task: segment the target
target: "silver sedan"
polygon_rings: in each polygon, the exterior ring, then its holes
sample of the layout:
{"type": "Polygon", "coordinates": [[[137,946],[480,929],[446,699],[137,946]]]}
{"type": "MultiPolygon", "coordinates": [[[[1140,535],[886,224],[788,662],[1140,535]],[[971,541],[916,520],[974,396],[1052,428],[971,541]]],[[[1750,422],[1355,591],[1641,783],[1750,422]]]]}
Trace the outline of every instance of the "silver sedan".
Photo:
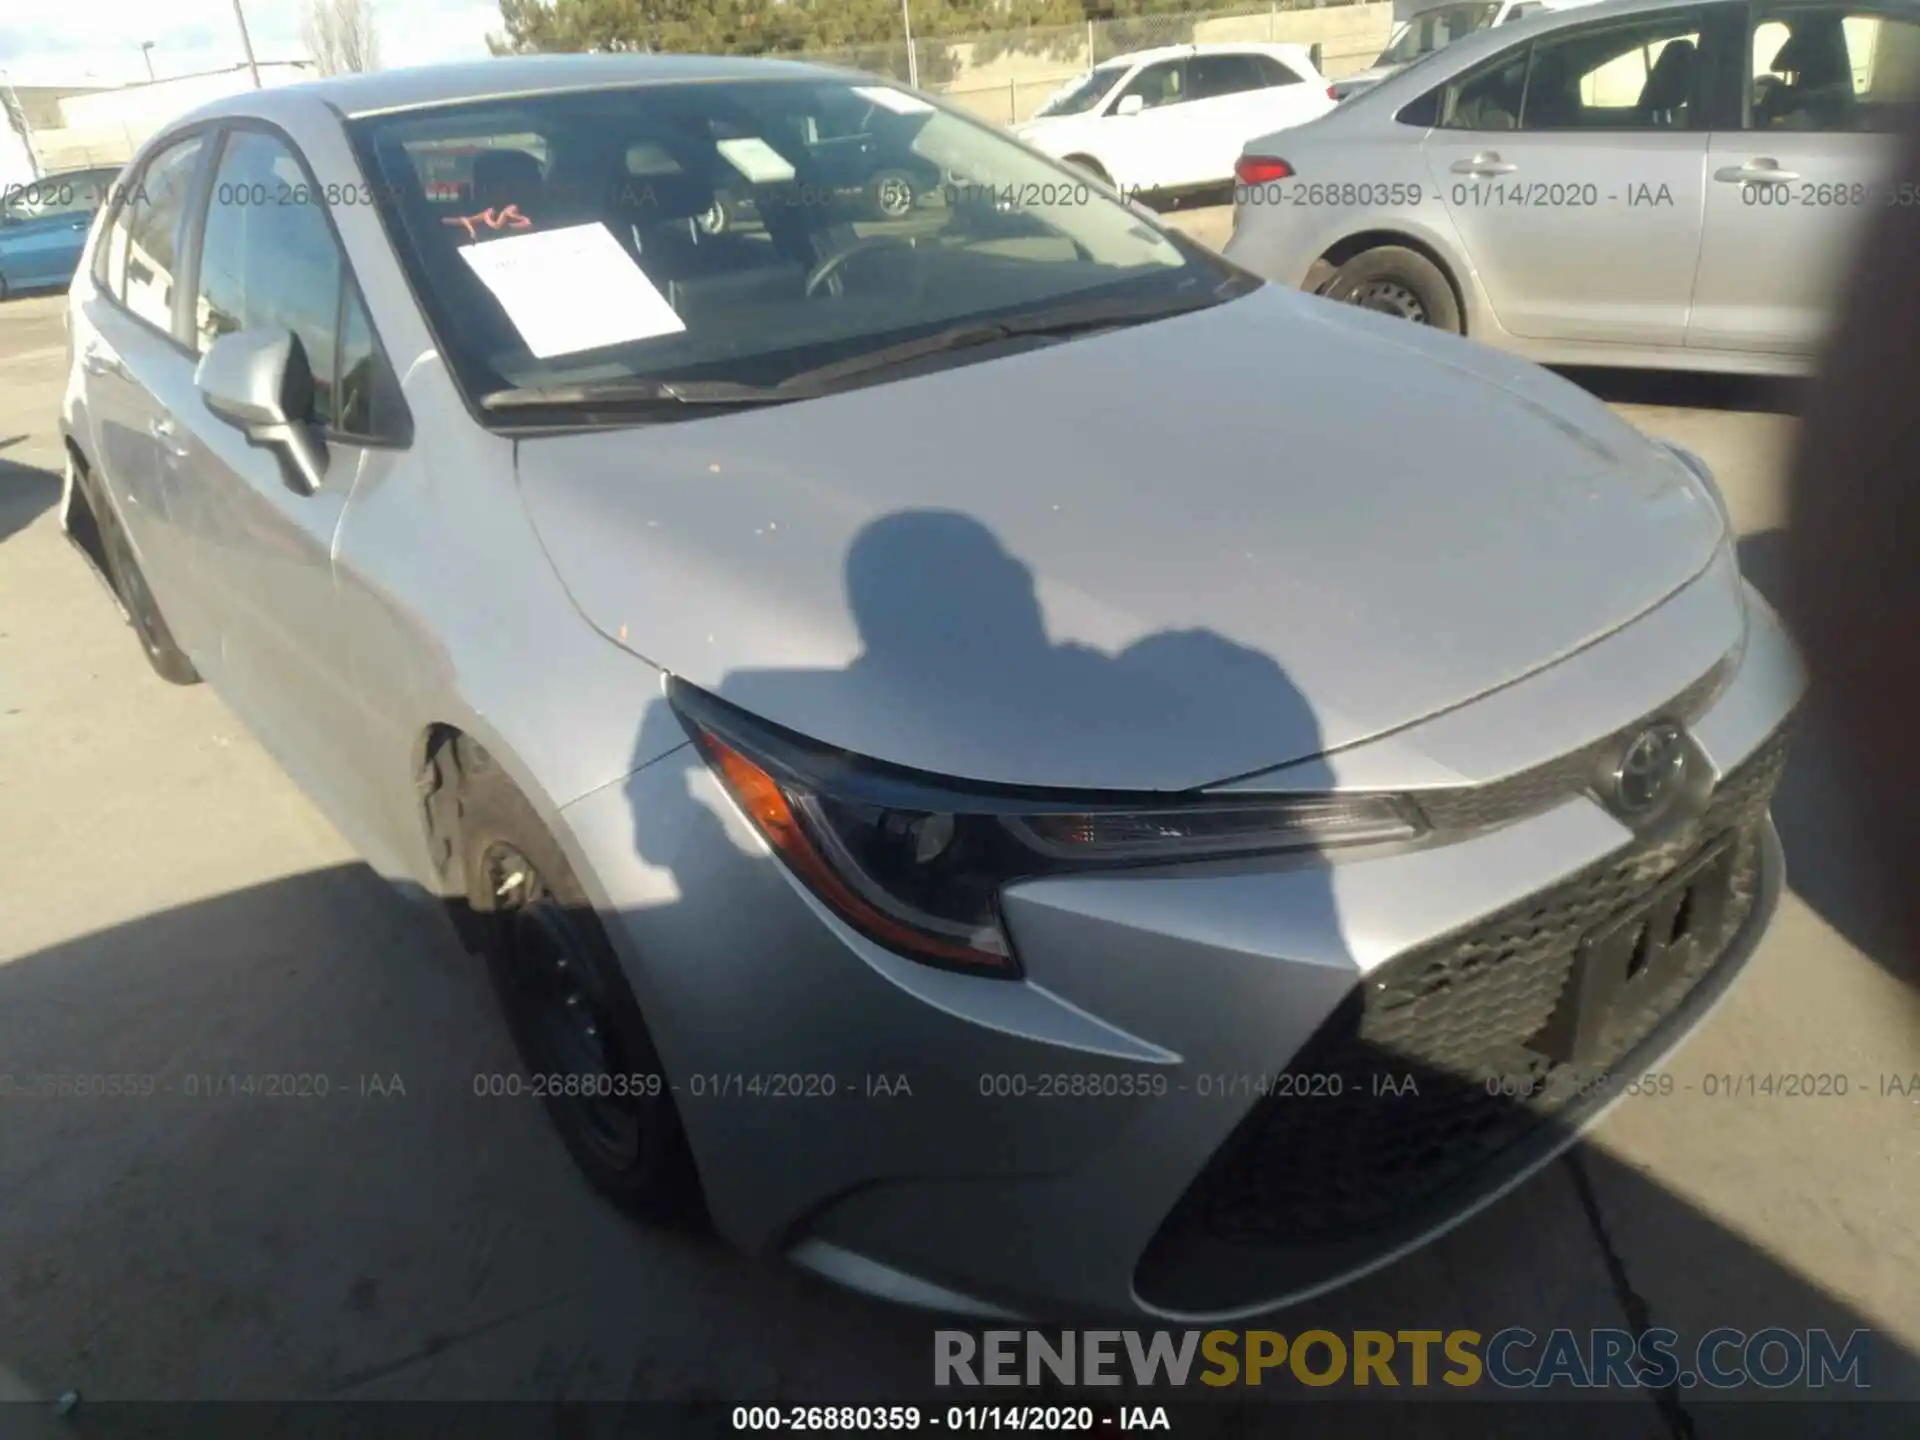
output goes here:
{"type": "Polygon", "coordinates": [[[1456,41],[1313,123],[1250,143],[1240,162],[1230,257],[1272,280],[1458,333],[1544,362],[1791,374],[1806,369],[1818,349],[1856,232],[1866,212],[1895,207],[1920,219],[1920,190],[1894,181],[1894,126],[1920,88],[1920,9],[1906,0],[1817,0],[1791,5],[1610,0],[1601,4],[1540,14],[1456,41]]]}
{"type": "Polygon", "coordinates": [[[106,579],[166,680],[208,679],[380,873],[451,917],[495,982],[527,1073],[487,1083],[542,1099],[591,1183],[645,1217],[707,1217],[729,1240],[878,1295],[972,1315],[1228,1316],[1266,1310],[1383,1265],[1531,1174],[1697,1022],[1758,945],[1781,895],[1782,860],[1768,813],[1801,674],[1776,618],[1739,576],[1720,493],[1697,457],[1650,442],[1565,381],[1487,349],[1262,284],[1002,133],[899,87],[798,64],[590,55],[387,73],[224,99],[154,138],[94,233],[70,299],[66,530],[106,579]],[[872,176],[932,170],[944,178],[906,214],[874,217],[872,176]],[[700,223],[723,191],[754,200],[721,234],[700,223]]]}

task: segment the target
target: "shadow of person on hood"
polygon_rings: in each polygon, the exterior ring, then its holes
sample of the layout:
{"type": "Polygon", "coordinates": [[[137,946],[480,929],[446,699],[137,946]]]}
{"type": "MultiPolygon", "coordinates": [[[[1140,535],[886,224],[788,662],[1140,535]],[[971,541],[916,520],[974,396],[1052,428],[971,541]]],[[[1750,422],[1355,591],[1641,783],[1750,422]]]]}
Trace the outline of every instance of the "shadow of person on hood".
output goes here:
{"type": "MultiPolygon", "coordinates": [[[[1135,640],[1115,654],[1050,637],[1034,574],[980,521],[952,511],[921,510],[891,513],[868,524],[851,542],[845,562],[845,595],[863,649],[844,670],[736,670],[715,689],[721,699],[825,743],[883,761],[937,754],[939,774],[956,778],[1067,789],[1180,789],[1230,778],[1230,770],[1209,767],[1214,752],[1245,759],[1251,734],[1262,766],[1319,753],[1321,736],[1312,708],[1273,658],[1205,629],[1163,631],[1135,640]]],[[[644,726],[636,760],[657,756],[663,735],[644,726]]]]}
{"type": "MultiPolygon", "coordinates": [[[[637,945],[661,961],[634,978],[669,1065],[678,1040],[699,1070],[728,1071],[777,1053],[782,1071],[911,1070],[914,1104],[836,1110],[834,1143],[774,1164],[792,1185],[822,1150],[864,1156],[898,1174],[1036,1174],[1068,1157],[1032,1152],[1034,1126],[1003,1129],[978,1087],[982,1072],[1021,1063],[1035,1071],[1142,1068],[1155,1049],[1206,1045],[1221,1027],[1218,996],[1195,984],[1169,985],[1166,947],[1110,944],[1092,919],[1069,940],[1021,933],[1009,886],[988,901],[1028,980],[1044,991],[985,995],[981,979],[906,966],[797,930],[789,956],[768,955],[767,907],[784,905],[785,878],[772,857],[741,871],[743,835],[709,804],[647,803],[644,797],[707,792],[706,762],[665,696],[643,718],[629,793],[634,844],[641,859],[671,874],[679,899],[647,913],[637,945]],[[972,1115],[990,1110],[937,1154],[935,1114],[972,1115]],[[1111,1028],[1112,1055],[1074,1049],[1063,1032],[1111,1028]],[[1007,1006],[1008,1034],[978,1022],[981,1006],[1007,1006]],[[937,1008],[973,1020],[933,1021],[937,1008]]],[[[1113,652],[1052,638],[1038,578],[980,520],[952,511],[914,510],[878,516],[852,538],[844,562],[845,602],[861,648],[840,668],[739,668],[706,688],[721,701],[814,743],[822,767],[878,764],[944,793],[1025,794],[1044,784],[1068,810],[1090,792],[1148,806],[1223,779],[1263,744],[1269,765],[1319,753],[1323,742],[1311,707],[1274,659],[1205,628],[1148,633],[1113,652]]],[[[1327,867],[1301,856],[1282,935],[1241,919],[1245,933],[1210,932],[1210,917],[1185,916],[1211,971],[1283,1012],[1254,1036],[1237,1026],[1248,1067],[1274,1068],[1290,1024],[1305,1038],[1314,996],[1330,1007],[1344,988],[1341,939],[1327,867]],[[1294,969],[1273,962],[1290,945],[1323,962],[1294,969]]],[[[704,1171],[716,1145],[733,1157],[731,1179],[796,1144],[788,1111],[768,1104],[715,1105],[681,1095],[681,1109],[704,1171]]],[[[1010,1223],[1000,1243],[1039,1257],[1047,1238],[1034,1226],[1010,1223]]],[[[1152,1103],[1131,1092],[1078,1110],[1087,1137],[1105,1133],[1095,1109],[1152,1103]]],[[[822,1201],[850,1177],[819,1160],[822,1201]]],[[[1081,615],[1084,596],[1062,592],[1081,615]]]]}

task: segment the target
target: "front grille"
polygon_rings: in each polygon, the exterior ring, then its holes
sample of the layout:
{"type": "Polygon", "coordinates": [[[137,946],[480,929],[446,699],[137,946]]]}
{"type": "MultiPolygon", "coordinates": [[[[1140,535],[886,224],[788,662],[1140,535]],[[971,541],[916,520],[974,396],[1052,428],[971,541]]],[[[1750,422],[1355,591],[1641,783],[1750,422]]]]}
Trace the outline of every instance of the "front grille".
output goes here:
{"type": "Polygon", "coordinates": [[[1420,793],[1417,798],[1429,824],[1438,831],[1468,831],[1489,828],[1542,812],[1592,789],[1634,735],[1663,719],[1689,724],[1706,712],[1724,689],[1734,669],[1730,659],[1723,659],[1661,708],[1575,751],[1500,780],[1480,785],[1442,788],[1420,793]]]}
{"type": "Polygon", "coordinates": [[[1502,1158],[1585,1095],[1685,1000],[1714,968],[1752,911],[1760,881],[1765,813],[1785,762],[1788,737],[1784,728],[1724,780],[1699,818],[1675,834],[1643,841],[1452,937],[1395,959],[1368,976],[1287,1067],[1295,1082],[1276,1085],[1227,1140],[1170,1215],[1141,1265],[1142,1293],[1186,1237],[1234,1246],[1348,1248],[1372,1235],[1398,1234],[1437,1220],[1485,1185],[1502,1158]],[[1537,1047],[1562,1001],[1583,938],[1650,900],[1668,878],[1709,858],[1718,889],[1704,925],[1650,992],[1616,1008],[1577,1062],[1557,1060],[1537,1047]],[[1340,1076],[1337,1096],[1326,1083],[1296,1083],[1309,1076],[1340,1076]]]}

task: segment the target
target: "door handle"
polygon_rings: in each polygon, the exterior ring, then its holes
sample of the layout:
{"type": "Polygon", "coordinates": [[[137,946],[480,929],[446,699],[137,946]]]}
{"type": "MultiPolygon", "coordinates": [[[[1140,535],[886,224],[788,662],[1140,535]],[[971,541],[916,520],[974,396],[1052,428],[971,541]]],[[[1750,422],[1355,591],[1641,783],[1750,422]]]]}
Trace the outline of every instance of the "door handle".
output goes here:
{"type": "Polygon", "coordinates": [[[1756,157],[1739,166],[1722,167],[1714,172],[1714,179],[1721,183],[1744,184],[1772,184],[1792,182],[1800,178],[1798,173],[1779,168],[1777,160],[1766,157],[1756,157]]]}
{"type": "Polygon", "coordinates": [[[83,351],[82,360],[83,368],[88,375],[101,376],[114,372],[117,368],[114,362],[92,348],[83,351]]]}
{"type": "Polygon", "coordinates": [[[1494,176],[1514,173],[1519,168],[1516,164],[1502,161],[1497,152],[1483,152],[1468,159],[1456,161],[1450,167],[1452,173],[1465,175],[1494,176]]]}

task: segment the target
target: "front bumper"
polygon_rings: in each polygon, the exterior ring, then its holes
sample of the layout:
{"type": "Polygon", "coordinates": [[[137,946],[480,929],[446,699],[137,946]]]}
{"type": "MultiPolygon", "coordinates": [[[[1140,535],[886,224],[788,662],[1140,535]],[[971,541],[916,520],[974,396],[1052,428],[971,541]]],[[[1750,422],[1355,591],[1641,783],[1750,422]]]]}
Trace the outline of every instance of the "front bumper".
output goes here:
{"type": "MultiPolygon", "coordinates": [[[[949,1312],[1041,1318],[1105,1313],[1193,1321],[1248,1317],[1346,1282],[1448,1228],[1537,1169],[1699,1020],[1756,947],[1777,905],[1784,869],[1766,810],[1800,683],[1798,663],[1770,609],[1748,590],[1749,639],[1739,671],[1690,731],[1717,782],[1711,806],[1681,830],[1639,837],[1586,797],[1458,842],[1325,865],[1252,862],[1043,880],[1009,890],[1003,912],[1027,976],[1018,983],[934,971],[882,951],[840,924],[787,876],[687,747],[568,807],[566,840],[624,958],[679,1101],[717,1225],[744,1248],[784,1254],[845,1284],[949,1312]],[[1523,1044],[1555,1005],[1578,941],[1722,837],[1733,847],[1725,925],[1575,1066],[1544,1062],[1523,1044]],[[1530,1077],[1523,1094],[1489,1093],[1489,1077],[1530,1077]]],[[[1707,576],[1645,620],[1501,696],[1488,712],[1520,720],[1532,694],[1560,711],[1604,677],[1640,676],[1667,698],[1726,650],[1728,605],[1707,576]]],[[[1445,756],[1458,773],[1463,711],[1391,737],[1392,754],[1445,756]]],[[[1517,753],[1553,727],[1532,724],[1507,736],[1517,753]]]]}

